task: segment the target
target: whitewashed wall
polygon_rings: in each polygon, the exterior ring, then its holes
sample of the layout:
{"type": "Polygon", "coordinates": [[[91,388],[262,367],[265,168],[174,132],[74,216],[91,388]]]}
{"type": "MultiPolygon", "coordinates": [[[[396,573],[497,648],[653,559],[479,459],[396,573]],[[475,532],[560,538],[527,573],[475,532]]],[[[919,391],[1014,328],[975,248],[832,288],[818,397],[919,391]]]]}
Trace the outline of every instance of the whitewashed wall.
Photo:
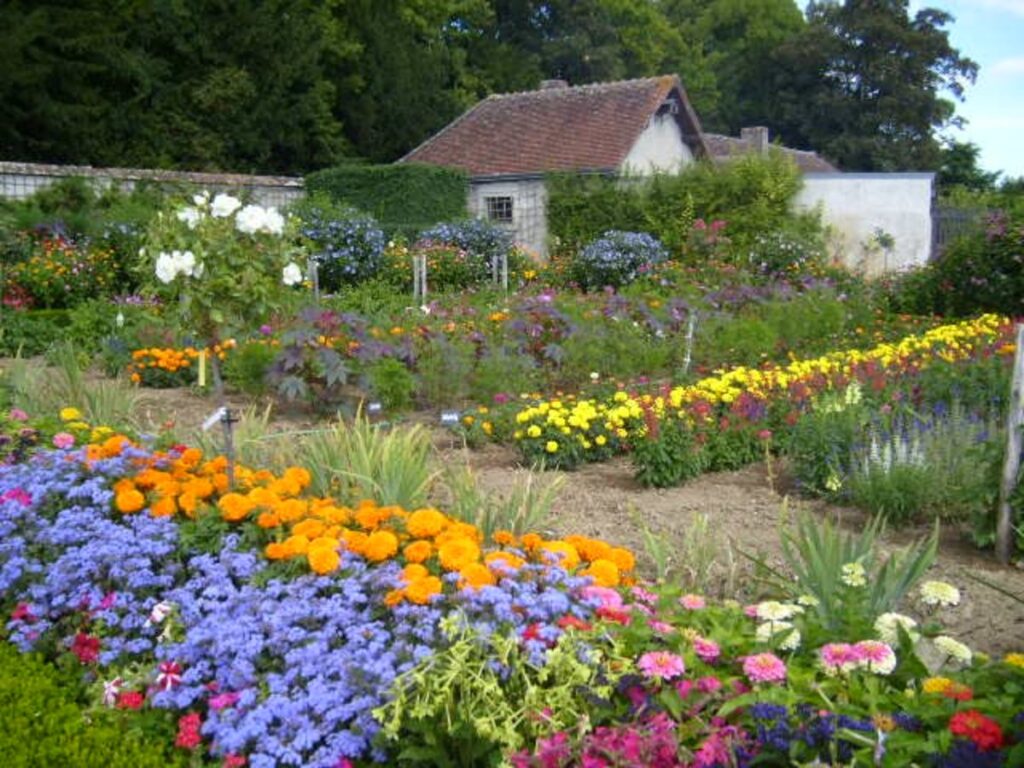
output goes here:
{"type": "Polygon", "coordinates": [[[809,173],[804,175],[804,186],[796,199],[797,208],[812,209],[821,206],[825,223],[831,228],[834,254],[846,267],[873,276],[926,263],[931,258],[933,239],[933,221],[934,173],[809,173]],[[885,249],[878,246],[876,235],[880,230],[893,238],[892,248],[885,249]]]}
{"type": "Polygon", "coordinates": [[[665,113],[652,118],[631,149],[622,165],[622,171],[627,174],[635,174],[646,175],[658,172],[678,172],[681,167],[693,162],[693,154],[685,142],[678,122],[673,114],[665,113]]]}
{"type": "Polygon", "coordinates": [[[547,218],[546,214],[547,192],[543,178],[538,176],[511,177],[505,176],[499,179],[489,180],[478,177],[471,180],[468,196],[467,206],[470,217],[487,219],[486,197],[511,197],[513,205],[513,220],[511,225],[504,225],[512,234],[514,241],[538,257],[547,258],[547,218]]]}

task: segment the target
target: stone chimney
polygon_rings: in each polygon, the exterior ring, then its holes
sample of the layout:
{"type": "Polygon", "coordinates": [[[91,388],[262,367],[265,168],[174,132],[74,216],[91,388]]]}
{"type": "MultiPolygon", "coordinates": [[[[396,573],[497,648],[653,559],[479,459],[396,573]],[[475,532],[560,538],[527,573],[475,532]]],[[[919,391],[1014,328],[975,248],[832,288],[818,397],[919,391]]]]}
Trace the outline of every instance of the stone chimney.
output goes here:
{"type": "Polygon", "coordinates": [[[741,128],[740,138],[749,144],[751,151],[760,154],[766,153],[769,147],[769,128],[761,126],[741,128]]]}
{"type": "Polygon", "coordinates": [[[567,81],[563,79],[549,79],[541,81],[540,86],[540,90],[550,90],[565,89],[569,87],[569,85],[567,81]]]}

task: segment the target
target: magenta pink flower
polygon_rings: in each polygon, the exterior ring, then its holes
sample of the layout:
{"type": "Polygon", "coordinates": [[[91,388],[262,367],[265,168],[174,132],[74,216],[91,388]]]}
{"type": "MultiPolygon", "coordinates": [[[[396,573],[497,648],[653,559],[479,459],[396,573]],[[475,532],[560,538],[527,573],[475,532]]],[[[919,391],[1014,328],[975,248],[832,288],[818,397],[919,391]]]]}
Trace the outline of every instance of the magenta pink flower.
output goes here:
{"type": "Polygon", "coordinates": [[[719,645],[713,641],[698,635],[693,641],[694,650],[699,659],[708,664],[712,664],[719,659],[721,652],[719,645]]]}
{"type": "Polygon", "coordinates": [[[234,705],[239,700],[239,694],[232,692],[226,692],[214,696],[209,699],[209,707],[214,710],[220,710],[234,705]]]}
{"type": "Polygon", "coordinates": [[[785,664],[781,659],[771,653],[763,653],[746,657],[743,661],[743,670],[747,677],[754,683],[765,682],[781,682],[785,680],[787,672],[785,664]]]}
{"type": "Polygon", "coordinates": [[[589,599],[595,599],[599,601],[599,607],[605,609],[617,610],[622,609],[623,605],[621,594],[612,588],[590,585],[583,588],[583,597],[589,599]]]}
{"type": "Polygon", "coordinates": [[[9,418],[14,421],[25,422],[29,418],[27,413],[21,409],[17,408],[12,408],[9,412],[9,418]]]}
{"type": "Polygon", "coordinates": [[[895,669],[897,660],[892,648],[884,642],[876,640],[865,640],[857,643],[855,647],[860,659],[860,664],[867,667],[870,672],[882,675],[888,675],[895,669]]]}
{"type": "Polygon", "coordinates": [[[649,605],[655,605],[658,599],[657,595],[640,586],[634,586],[631,590],[633,597],[638,600],[649,605]]]}
{"type": "Polygon", "coordinates": [[[170,690],[176,686],[181,684],[182,680],[181,674],[182,672],[180,665],[172,661],[166,661],[159,664],[156,681],[159,688],[166,691],[170,690]]]}
{"type": "Polygon", "coordinates": [[[68,449],[75,445],[75,438],[72,434],[65,432],[61,432],[56,434],[55,434],[52,441],[54,446],[59,449],[68,449]]]}
{"type": "Polygon", "coordinates": [[[649,621],[649,625],[653,631],[661,635],[667,635],[672,633],[674,629],[671,624],[653,619],[649,621]]]}
{"type": "Polygon", "coordinates": [[[842,673],[846,674],[859,666],[863,657],[859,647],[846,643],[828,643],[819,650],[820,662],[826,673],[832,676],[842,673]]]}
{"type": "Polygon", "coordinates": [[[706,608],[706,602],[704,597],[694,594],[687,594],[682,596],[679,600],[680,605],[688,610],[700,610],[706,608]]]}
{"type": "Polygon", "coordinates": [[[701,678],[697,682],[697,688],[702,693],[712,693],[722,688],[722,683],[716,676],[706,676],[701,678]]]}
{"type": "Polygon", "coordinates": [[[665,651],[651,651],[642,655],[637,663],[637,667],[649,678],[664,680],[670,680],[681,675],[685,672],[685,665],[682,656],[665,651]]]}

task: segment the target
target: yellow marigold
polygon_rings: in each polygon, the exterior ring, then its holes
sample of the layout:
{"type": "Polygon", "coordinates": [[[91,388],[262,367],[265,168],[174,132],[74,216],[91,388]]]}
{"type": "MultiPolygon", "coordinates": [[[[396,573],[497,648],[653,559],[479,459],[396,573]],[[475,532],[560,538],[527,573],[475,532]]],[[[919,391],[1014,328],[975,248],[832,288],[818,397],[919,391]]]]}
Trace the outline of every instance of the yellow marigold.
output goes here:
{"type": "Polygon", "coordinates": [[[567,570],[571,570],[575,568],[579,565],[580,560],[578,552],[572,545],[567,542],[558,540],[544,542],[540,546],[541,553],[549,553],[555,557],[551,558],[544,558],[551,560],[567,570]]]}
{"type": "Polygon", "coordinates": [[[433,596],[442,593],[442,582],[437,576],[428,576],[413,581],[406,586],[404,591],[407,598],[410,602],[422,605],[428,604],[433,596]]]}
{"type": "Polygon", "coordinates": [[[1008,653],[1004,658],[1005,663],[1018,668],[1024,669],[1024,653],[1008,653]]]}
{"type": "Polygon", "coordinates": [[[453,538],[442,543],[438,549],[438,557],[443,569],[450,571],[459,571],[466,566],[480,559],[481,552],[476,542],[466,538],[453,538]]]}
{"type": "Polygon", "coordinates": [[[439,544],[449,540],[462,539],[467,539],[479,544],[482,540],[482,535],[479,529],[475,525],[465,522],[451,521],[445,530],[435,537],[435,541],[439,544]]]}
{"type": "Polygon", "coordinates": [[[337,570],[340,565],[341,559],[337,550],[324,546],[318,547],[310,547],[307,553],[307,558],[311,569],[317,574],[324,575],[337,570]]]}
{"type": "Polygon", "coordinates": [[[268,486],[269,489],[283,498],[297,496],[302,490],[298,482],[293,478],[286,478],[282,477],[271,482],[268,486]]]}
{"type": "Polygon", "coordinates": [[[493,585],[495,582],[495,577],[487,566],[481,563],[472,563],[459,570],[460,577],[459,584],[459,588],[468,588],[478,589],[484,586],[493,585]]]}
{"type": "Polygon", "coordinates": [[[398,550],[398,540],[394,533],[387,531],[374,531],[367,538],[363,548],[363,555],[369,560],[375,562],[379,562],[387,559],[395,555],[398,550]]]}
{"type": "Polygon", "coordinates": [[[509,552],[500,551],[490,553],[485,556],[484,561],[490,568],[500,573],[508,571],[509,569],[516,570],[526,564],[524,559],[509,552]]]}
{"type": "Polygon", "coordinates": [[[80,420],[82,419],[82,414],[77,408],[71,407],[67,407],[60,410],[60,416],[61,420],[66,422],[80,420]]]}
{"type": "Polygon", "coordinates": [[[276,542],[270,542],[265,548],[264,553],[267,558],[271,560],[279,560],[289,558],[292,554],[290,550],[284,543],[276,542]]]}
{"type": "Polygon", "coordinates": [[[410,563],[403,568],[401,572],[402,579],[406,582],[411,582],[431,575],[426,567],[417,563],[410,563]]]}
{"type": "Polygon", "coordinates": [[[953,683],[951,679],[943,677],[929,677],[922,682],[922,689],[925,693],[936,694],[943,694],[952,687],[953,683]]]}
{"type": "Polygon", "coordinates": [[[609,552],[607,559],[611,560],[618,568],[621,573],[632,571],[635,567],[635,558],[629,550],[619,547],[612,547],[609,552]]]}
{"type": "Polygon", "coordinates": [[[279,516],[273,512],[261,512],[257,518],[257,524],[260,528],[267,529],[278,527],[281,523],[279,516]]]}
{"type": "Polygon", "coordinates": [[[115,494],[115,506],[118,511],[124,513],[132,513],[137,512],[145,506],[145,496],[138,490],[133,487],[131,488],[126,488],[115,494]]]}
{"type": "Polygon", "coordinates": [[[308,518],[299,522],[292,526],[292,533],[296,535],[304,535],[312,540],[315,539],[325,531],[326,525],[321,521],[314,518],[308,518]]]}
{"type": "Polygon", "coordinates": [[[351,518],[351,511],[346,508],[332,506],[324,506],[316,509],[315,513],[317,517],[329,524],[336,525],[342,525],[348,522],[351,518]]]}
{"type": "Polygon", "coordinates": [[[169,517],[175,515],[178,511],[175,499],[171,496],[162,496],[153,503],[150,508],[150,512],[153,517],[169,517]]]}
{"type": "Polygon", "coordinates": [[[273,509],[283,523],[292,523],[304,519],[307,515],[308,505],[304,500],[296,499],[285,499],[277,504],[273,509]]]}
{"type": "Polygon", "coordinates": [[[408,563],[421,563],[429,559],[433,552],[433,546],[429,541],[419,540],[411,543],[403,549],[403,555],[408,563]]]}
{"type": "Polygon", "coordinates": [[[223,496],[218,500],[217,505],[223,519],[229,522],[239,522],[245,519],[253,508],[252,504],[248,498],[238,493],[230,493],[223,496]]]}
{"type": "Polygon", "coordinates": [[[614,587],[619,585],[620,581],[620,575],[619,570],[616,564],[610,560],[606,559],[597,559],[592,562],[588,568],[582,571],[582,575],[586,575],[592,577],[596,586],[609,587],[614,587]]]}
{"type": "Polygon", "coordinates": [[[516,537],[511,531],[505,530],[497,530],[492,535],[492,541],[500,546],[514,546],[516,542],[516,537]]]}
{"type": "Polygon", "coordinates": [[[432,538],[438,535],[448,523],[448,519],[438,510],[430,508],[416,510],[410,514],[406,521],[406,531],[415,538],[432,538]]]}

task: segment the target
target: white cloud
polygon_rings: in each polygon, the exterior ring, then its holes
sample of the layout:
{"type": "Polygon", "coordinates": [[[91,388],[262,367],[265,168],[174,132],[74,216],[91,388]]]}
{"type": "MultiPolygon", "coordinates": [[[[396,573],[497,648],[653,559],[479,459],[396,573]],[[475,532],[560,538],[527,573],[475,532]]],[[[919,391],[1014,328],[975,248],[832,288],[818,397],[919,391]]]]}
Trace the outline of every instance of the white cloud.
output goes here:
{"type": "Polygon", "coordinates": [[[1001,60],[988,67],[988,72],[994,75],[1017,75],[1024,74],[1024,57],[1014,57],[1001,60]]]}

